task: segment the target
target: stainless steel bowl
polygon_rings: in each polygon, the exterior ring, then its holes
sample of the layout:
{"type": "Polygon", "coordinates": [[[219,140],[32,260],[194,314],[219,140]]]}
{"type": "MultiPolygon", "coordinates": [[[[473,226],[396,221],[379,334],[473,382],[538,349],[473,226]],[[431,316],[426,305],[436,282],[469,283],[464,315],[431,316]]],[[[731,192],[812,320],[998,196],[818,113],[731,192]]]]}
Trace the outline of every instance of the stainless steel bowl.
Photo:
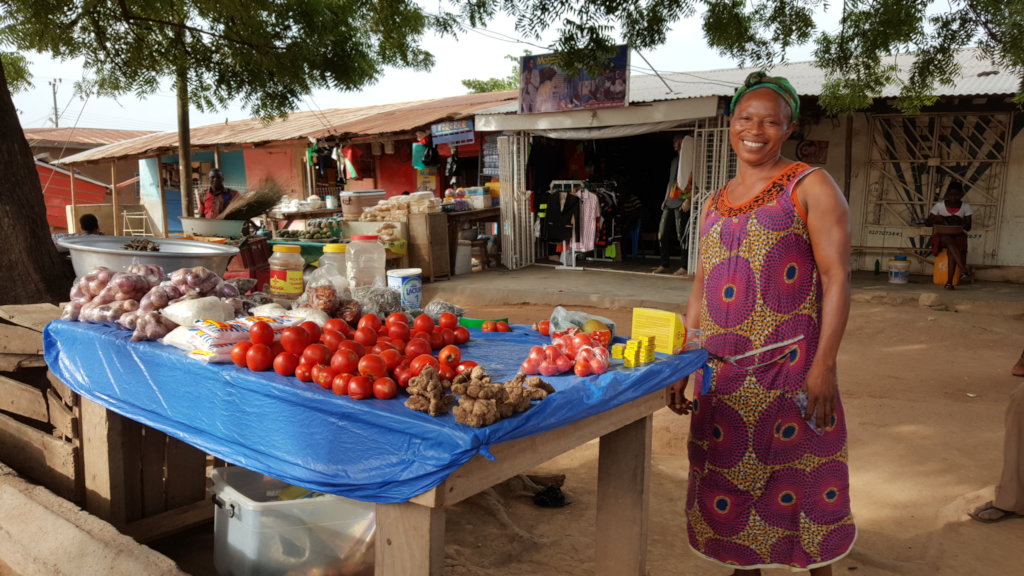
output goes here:
{"type": "Polygon", "coordinates": [[[216,236],[228,238],[237,238],[241,237],[244,220],[234,220],[207,218],[181,217],[182,228],[185,235],[194,236],[216,236]]]}
{"type": "Polygon", "coordinates": [[[58,240],[58,245],[68,248],[76,276],[85,275],[97,267],[104,266],[115,271],[120,271],[135,263],[160,265],[168,274],[180,268],[187,267],[203,266],[219,275],[223,275],[231,258],[240,252],[237,247],[190,240],[159,238],[148,238],[159,245],[160,250],[156,252],[125,250],[124,245],[131,241],[134,237],[93,235],[89,236],[71,237],[58,240]]]}

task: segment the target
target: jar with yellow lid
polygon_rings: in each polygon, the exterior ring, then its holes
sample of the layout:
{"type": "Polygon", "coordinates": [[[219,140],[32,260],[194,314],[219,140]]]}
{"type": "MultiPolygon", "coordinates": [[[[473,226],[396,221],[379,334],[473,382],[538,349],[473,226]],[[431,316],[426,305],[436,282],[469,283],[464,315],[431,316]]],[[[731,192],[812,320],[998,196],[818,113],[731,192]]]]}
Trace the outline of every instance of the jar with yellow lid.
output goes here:
{"type": "Polygon", "coordinates": [[[270,276],[270,295],[277,298],[293,300],[298,298],[304,291],[303,274],[305,261],[301,254],[301,247],[297,245],[283,244],[276,244],[273,248],[273,253],[269,260],[270,276]]]}
{"type": "Polygon", "coordinates": [[[327,243],[323,249],[323,254],[320,258],[318,264],[321,268],[326,265],[333,265],[341,276],[347,276],[347,245],[343,243],[327,243]]]}

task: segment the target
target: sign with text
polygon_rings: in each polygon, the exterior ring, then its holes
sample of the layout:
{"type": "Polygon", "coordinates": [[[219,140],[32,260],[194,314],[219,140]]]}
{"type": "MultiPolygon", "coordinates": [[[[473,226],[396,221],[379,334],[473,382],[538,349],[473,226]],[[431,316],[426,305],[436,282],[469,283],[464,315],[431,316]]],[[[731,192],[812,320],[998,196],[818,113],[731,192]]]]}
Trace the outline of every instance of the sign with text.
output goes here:
{"type": "Polygon", "coordinates": [[[616,46],[616,55],[607,59],[601,72],[594,77],[585,71],[571,77],[558,69],[553,54],[533,55],[521,57],[519,111],[523,114],[626,106],[628,101],[629,63],[629,50],[627,45],[616,46]]]}
{"type": "Polygon", "coordinates": [[[475,139],[474,132],[474,123],[472,117],[467,119],[455,120],[436,123],[431,126],[431,133],[432,141],[435,146],[439,144],[460,145],[469,144],[473,143],[475,139]]]}

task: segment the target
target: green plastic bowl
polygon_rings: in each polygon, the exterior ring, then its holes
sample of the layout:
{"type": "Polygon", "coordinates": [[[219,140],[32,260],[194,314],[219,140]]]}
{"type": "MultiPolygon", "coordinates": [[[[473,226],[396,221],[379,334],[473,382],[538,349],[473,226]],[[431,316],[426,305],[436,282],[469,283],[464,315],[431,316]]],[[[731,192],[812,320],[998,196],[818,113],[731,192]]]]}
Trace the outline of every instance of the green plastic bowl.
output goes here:
{"type": "Polygon", "coordinates": [[[508,318],[484,319],[480,319],[464,317],[459,318],[459,324],[464,327],[469,328],[481,329],[485,321],[486,322],[492,320],[496,322],[501,321],[508,322],[508,318]]]}

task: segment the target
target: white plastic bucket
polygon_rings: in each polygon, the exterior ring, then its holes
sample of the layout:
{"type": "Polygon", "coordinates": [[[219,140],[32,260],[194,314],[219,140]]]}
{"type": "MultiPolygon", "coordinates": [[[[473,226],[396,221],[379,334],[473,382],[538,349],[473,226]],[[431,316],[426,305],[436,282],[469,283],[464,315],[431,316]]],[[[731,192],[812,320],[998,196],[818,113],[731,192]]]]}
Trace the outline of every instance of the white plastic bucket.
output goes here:
{"type": "Polygon", "coordinates": [[[894,259],[888,261],[889,273],[889,283],[900,284],[906,284],[909,280],[909,276],[910,262],[907,260],[900,260],[894,259]]]}
{"type": "Polygon", "coordinates": [[[422,270],[419,268],[409,268],[405,269],[395,269],[387,271],[387,286],[400,292],[403,307],[411,309],[421,309],[422,280],[421,278],[422,270]]]}

